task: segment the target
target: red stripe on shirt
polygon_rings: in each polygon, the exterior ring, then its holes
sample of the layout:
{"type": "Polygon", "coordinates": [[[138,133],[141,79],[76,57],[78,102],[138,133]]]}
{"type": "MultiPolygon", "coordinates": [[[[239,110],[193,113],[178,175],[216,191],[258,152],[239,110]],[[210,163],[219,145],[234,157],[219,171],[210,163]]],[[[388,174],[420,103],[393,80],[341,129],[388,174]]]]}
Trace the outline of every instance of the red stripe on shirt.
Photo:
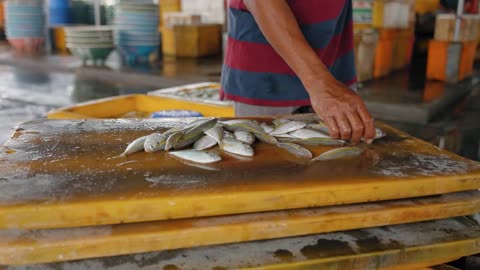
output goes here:
{"type": "MultiPolygon", "coordinates": [[[[250,72],[265,72],[283,74],[295,75],[295,73],[275,50],[270,45],[236,40],[230,37],[229,37],[227,45],[227,51],[234,52],[226,55],[225,64],[232,68],[250,72]]],[[[340,58],[355,48],[353,42],[343,42],[345,35],[349,33],[348,28],[352,28],[350,23],[342,34],[334,36],[327,47],[323,49],[317,49],[316,53],[325,65],[329,67],[334,64],[336,59],[340,58]]]]}
{"type": "MultiPolygon", "coordinates": [[[[336,18],[341,12],[345,5],[346,0],[319,0],[297,0],[295,1],[289,1],[289,5],[293,13],[296,17],[298,22],[301,24],[312,24],[336,18]]],[[[242,0],[229,0],[228,7],[243,10],[248,10],[246,6],[242,0]]]]}
{"type": "Polygon", "coordinates": [[[229,7],[241,10],[247,10],[247,8],[244,3],[243,0],[228,0],[228,5],[229,7]]]}
{"type": "Polygon", "coordinates": [[[332,19],[335,19],[341,12],[344,8],[347,0],[297,0],[293,1],[289,1],[290,8],[295,15],[297,20],[300,24],[313,24],[332,19]]]}

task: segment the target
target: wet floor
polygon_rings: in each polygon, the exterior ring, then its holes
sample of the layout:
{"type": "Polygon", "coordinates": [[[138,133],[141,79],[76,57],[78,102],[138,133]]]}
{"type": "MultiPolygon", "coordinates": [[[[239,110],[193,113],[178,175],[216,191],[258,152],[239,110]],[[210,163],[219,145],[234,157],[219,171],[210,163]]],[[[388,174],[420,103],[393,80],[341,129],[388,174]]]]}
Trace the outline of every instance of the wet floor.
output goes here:
{"type": "Polygon", "coordinates": [[[9,138],[12,128],[23,122],[35,119],[44,118],[50,110],[77,103],[96,99],[124,94],[137,93],[145,93],[155,88],[132,85],[122,85],[91,78],[83,78],[79,75],[71,73],[50,72],[46,72],[24,68],[0,65],[0,145],[9,138]]]}

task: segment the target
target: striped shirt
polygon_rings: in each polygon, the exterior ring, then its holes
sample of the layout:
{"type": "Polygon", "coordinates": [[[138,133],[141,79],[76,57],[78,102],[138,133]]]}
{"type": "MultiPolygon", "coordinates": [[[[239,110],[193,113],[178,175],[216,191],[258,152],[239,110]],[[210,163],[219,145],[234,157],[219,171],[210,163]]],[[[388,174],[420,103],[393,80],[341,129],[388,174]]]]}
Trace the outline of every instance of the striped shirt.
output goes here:
{"type": "MultiPolygon", "coordinates": [[[[242,0],[228,0],[228,13],[229,27],[226,56],[222,71],[222,98],[252,105],[281,107],[288,106],[303,106],[310,105],[309,96],[299,78],[268,42],[260,30],[253,16],[247,9],[242,0]]],[[[354,54],[352,12],[352,0],[288,0],[289,5],[299,24],[302,32],[310,45],[335,78],[348,86],[353,85],[356,81],[354,54]]]]}

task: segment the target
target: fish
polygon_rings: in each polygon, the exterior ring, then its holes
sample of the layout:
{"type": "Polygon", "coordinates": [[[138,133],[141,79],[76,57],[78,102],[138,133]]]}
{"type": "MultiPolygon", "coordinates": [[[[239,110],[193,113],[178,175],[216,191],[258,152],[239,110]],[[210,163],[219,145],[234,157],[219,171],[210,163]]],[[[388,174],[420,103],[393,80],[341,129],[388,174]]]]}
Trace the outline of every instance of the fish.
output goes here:
{"type": "Polygon", "coordinates": [[[242,142],[246,143],[250,145],[254,143],[256,138],[253,134],[248,132],[242,131],[235,131],[234,134],[235,139],[236,139],[242,142]]]}
{"type": "Polygon", "coordinates": [[[278,141],[272,136],[267,133],[265,133],[262,127],[256,122],[248,120],[231,120],[223,123],[227,123],[227,124],[225,128],[229,131],[235,132],[236,131],[244,131],[252,133],[255,137],[261,141],[271,144],[276,144],[278,141]]]}
{"type": "Polygon", "coordinates": [[[169,152],[169,154],[180,159],[188,161],[202,164],[206,164],[218,162],[222,160],[221,156],[215,153],[197,150],[181,150],[183,151],[179,151],[169,152]]]}
{"type": "Polygon", "coordinates": [[[267,133],[269,133],[273,131],[274,129],[275,128],[265,123],[262,123],[261,126],[263,130],[267,133]]]}
{"type": "Polygon", "coordinates": [[[166,149],[165,148],[167,138],[161,134],[157,133],[153,133],[153,134],[147,136],[144,143],[144,148],[146,152],[151,153],[166,149]]]}
{"type": "Polygon", "coordinates": [[[289,138],[279,138],[280,143],[281,142],[285,142],[296,143],[301,145],[314,146],[342,146],[346,143],[344,141],[332,139],[330,138],[311,138],[307,139],[289,138]]]}
{"type": "Polygon", "coordinates": [[[253,148],[249,145],[240,141],[233,139],[224,138],[222,147],[221,148],[223,151],[242,156],[247,156],[249,157],[254,156],[254,152],[253,148]]]}
{"type": "Polygon", "coordinates": [[[291,143],[278,143],[277,146],[293,154],[298,157],[309,159],[313,158],[313,154],[307,149],[297,144],[291,143]]]}
{"type": "Polygon", "coordinates": [[[297,130],[302,129],[307,125],[305,122],[295,121],[290,121],[277,126],[271,133],[269,134],[274,136],[288,133],[293,132],[297,130]]]}
{"type": "Polygon", "coordinates": [[[168,130],[161,134],[164,136],[168,138],[171,135],[175,133],[180,132],[184,130],[184,127],[174,127],[168,130]]]}
{"type": "Polygon", "coordinates": [[[308,124],[306,127],[310,129],[316,130],[322,132],[326,134],[330,134],[328,127],[322,122],[319,122],[317,123],[308,124]]]}
{"type": "Polygon", "coordinates": [[[234,134],[228,131],[225,131],[224,129],[223,137],[226,138],[235,139],[235,138],[234,134]]]}
{"type": "Polygon", "coordinates": [[[180,131],[176,131],[178,132],[172,133],[172,134],[168,136],[165,147],[165,151],[167,151],[173,148],[179,141],[182,137],[184,133],[180,131]]]}
{"type": "Polygon", "coordinates": [[[378,128],[376,128],[376,131],[375,138],[373,139],[377,140],[375,139],[380,139],[388,135],[382,130],[378,128]]]}
{"type": "Polygon", "coordinates": [[[120,156],[123,157],[125,157],[136,152],[143,151],[145,142],[147,136],[143,136],[143,137],[138,138],[129,144],[125,150],[120,156]]]}
{"type": "Polygon", "coordinates": [[[205,134],[215,140],[220,146],[222,145],[223,135],[224,133],[223,128],[216,126],[204,132],[205,134]]]}
{"type": "Polygon", "coordinates": [[[311,160],[314,161],[320,161],[337,159],[344,158],[348,158],[358,156],[362,154],[363,150],[359,148],[355,147],[341,147],[343,148],[338,148],[325,152],[313,159],[311,160]]]}
{"type": "Polygon", "coordinates": [[[278,140],[273,136],[269,134],[262,132],[264,133],[253,133],[256,138],[263,142],[270,144],[274,144],[278,143],[278,140]]]}
{"type": "Polygon", "coordinates": [[[203,118],[195,120],[188,124],[184,127],[181,129],[186,132],[187,132],[193,128],[194,128],[207,122],[214,120],[216,121],[216,119],[214,118],[203,118]]]}
{"type": "Polygon", "coordinates": [[[330,138],[330,136],[322,132],[316,130],[306,128],[298,130],[292,132],[288,134],[296,138],[301,139],[320,138],[330,138]]]}
{"type": "Polygon", "coordinates": [[[292,120],[281,118],[276,118],[278,119],[274,119],[272,122],[275,126],[279,126],[286,123],[290,122],[292,120]]]}
{"type": "Polygon", "coordinates": [[[226,125],[225,129],[232,132],[238,131],[244,131],[256,134],[261,134],[265,133],[262,127],[257,123],[253,121],[249,120],[229,120],[231,121],[222,122],[226,125]]]}
{"type": "Polygon", "coordinates": [[[193,148],[196,150],[204,150],[212,147],[216,145],[217,145],[218,142],[214,139],[211,137],[207,135],[205,135],[200,139],[195,142],[193,148]]]}
{"type": "Polygon", "coordinates": [[[210,129],[215,126],[216,122],[216,119],[210,119],[212,120],[205,121],[186,132],[179,141],[175,146],[174,144],[174,149],[177,150],[182,149],[191,145],[204,136],[205,131],[210,129]]]}
{"type": "Polygon", "coordinates": [[[204,132],[212,128],[216,125],[217,121],[217,119],[213,118],[206,118],[208,119],[204,119],[204,121],[199,121],[200,120],[194,121],[199,123],[190,128],[191,125],[189,125],[184,129],[186,134],[187,133],[196,130],[202,130],[202,132],[204,132]]]}
{"type": "Polygon", "coordinates": [[[288,133],[286,133],[284,134],[275,135],[274,137],[278,139],[283,138],[292,139],[296,138],[288,133]]]}

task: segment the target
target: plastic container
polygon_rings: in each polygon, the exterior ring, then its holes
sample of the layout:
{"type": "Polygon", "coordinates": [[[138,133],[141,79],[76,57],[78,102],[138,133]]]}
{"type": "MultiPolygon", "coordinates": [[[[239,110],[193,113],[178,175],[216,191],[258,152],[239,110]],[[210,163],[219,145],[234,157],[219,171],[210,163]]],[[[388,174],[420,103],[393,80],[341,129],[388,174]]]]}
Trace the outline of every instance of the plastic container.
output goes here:
{"type": "Polygon", "coordinates": [[[203,117],[203,116],[200,112],[188,110],[165,110],[163,111],[155,112],[151,114],[150,118],[169,118],[188,117],[203,117]]]}
{"type": "Polygon", "coordinates": [[[194,58],[221,54],[222,50],[222,25],[218,24],[203,24],[199,25],[191,25],[167,27],[162,27],[162,48],[163,54],[173,56],[194,58]]]}
{"type": "Polygon", "coordinates": [[[474,58],[477,46],[477,41],[458,42],[454,42],[431,40],[429,44],[427,67],[427,78],[430,79],[455,83],[464,79],[472,74],[473,70],[474,58]]]}
{"type": "Polygon", "coordinates": [[[49,112],[48,119],[80,119],[103,118],[121,118],[133,112],[139,115],[143,115],[148,119],[152,113],[162,110],[190,110],[199,112],[206,117],[234,117],[234,109],[232,105],[209,104],[201,102],[183,100],[176,98],[172,98],[143,95],[127,95],[102,99],[84,103],[77,104],[73,106],[63,108],[49,112]]]}

